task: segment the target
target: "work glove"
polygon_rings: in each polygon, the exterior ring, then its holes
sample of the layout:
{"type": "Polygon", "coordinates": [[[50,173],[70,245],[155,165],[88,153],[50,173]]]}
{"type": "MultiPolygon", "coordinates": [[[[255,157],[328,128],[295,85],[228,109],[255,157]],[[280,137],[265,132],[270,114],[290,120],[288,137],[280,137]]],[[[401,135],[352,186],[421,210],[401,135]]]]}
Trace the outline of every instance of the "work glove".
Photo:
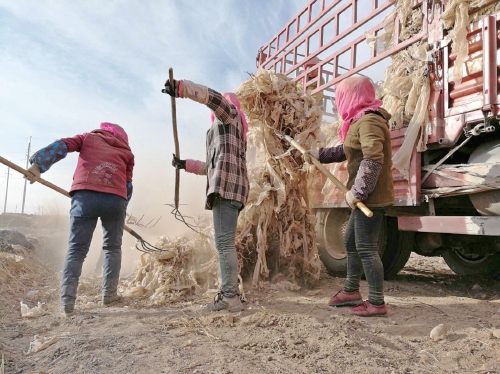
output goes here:
{"type": "Polygon", "coordinates": [[[360,200],[356,198],[352,192],[350,191],[348,191],[345,196],[345,200],[352,210],[356,209],[356,202],[359,202],[360,200]]]}
{"type": "Polygon", "coordinates": [[[29,172],[33,175],[31,176],[25,176],[25,177],[30,183],[31,184],[35,183],[40,177],[41,174],[40,169],[37,165],[33,163],[27,170],[29,172]]]}
{"type": "Polygon", "coordinates": [[[162,88],[162,93],[164,93],[168,94],[172,97],[179,97],[178,94],[178,81],[174,80],[173,81],[173,87],[172,85],[170,81],[171,80],[167,80],[165,84],[165,88],[163,90],[162,88]]]}
{"type": "Polygon", "coordinates": [[[181,160],[176,157],[175,154],[173,154],[172,165],[173,166],[177,169],[186,169],[186,160],[181,160]]]}
{"type": "Polygon", "coordinates": [[[307,150],[303,155],[303,157],[304,161],[310,164],[312,164],[313,163],[311,157],[314,157],[315,159],[319,159],[319,149],[310,149],[312,150],[307,150]]]}

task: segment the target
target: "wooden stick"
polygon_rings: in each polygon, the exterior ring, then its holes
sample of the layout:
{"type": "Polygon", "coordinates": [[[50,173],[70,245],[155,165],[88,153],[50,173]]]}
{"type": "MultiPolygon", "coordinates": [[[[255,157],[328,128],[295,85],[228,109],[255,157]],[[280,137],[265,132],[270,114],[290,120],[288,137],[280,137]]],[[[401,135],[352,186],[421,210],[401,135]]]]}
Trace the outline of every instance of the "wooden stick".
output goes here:
{"type": "MultiPolygon", "coordinates": [[[[34,175],[25,169],[0,156],[0,163],[1,163],[22,174],[26,177],[31,177],[34,175]]],[[[65,190],[39,177],[36,181],[49,188],[60,193],[61,194],[68,197],[71,197],[69,193],[65,190]]],[[[142,239],[136,232],[126,225],[124,225],[124,230],[128,232],[137,239],[142,240],[142,239]]]]}
{"type": "MultiPolygon", "coordinates": [[[[314,165],[330,179],[345,195],[349,190],[333,175],[318,161],[315,157],[311,156],[311,159],[314,165]]],[[[372,217],[373,213],[366,205],[359,201],[354,205],[359,209],[368,217],[372,217]]],[[[289,143],[303,154],[307,151],[299,144],[290,137],[285,135],[285,138],[289,143]]]]}
{"type": "MultiPolygon", "coordinates": [[[[176,111],[176,104],[175,97],[172,95],[171,100],[172,122],[174,139],[175,149],[175,154],[178,159],[180,158],[180,154],[178,136],[177,130],[176,111]]],[[[175,171],[175,193],[174,200],[175,208],[178,209],[179,203],[179,196],[180,174],[180,169],[176,168],[175,171]]],[[[169,81],[172,86],[173,92],[175,92],[173,70],[172,68],[169,68],[169,81]]]]}

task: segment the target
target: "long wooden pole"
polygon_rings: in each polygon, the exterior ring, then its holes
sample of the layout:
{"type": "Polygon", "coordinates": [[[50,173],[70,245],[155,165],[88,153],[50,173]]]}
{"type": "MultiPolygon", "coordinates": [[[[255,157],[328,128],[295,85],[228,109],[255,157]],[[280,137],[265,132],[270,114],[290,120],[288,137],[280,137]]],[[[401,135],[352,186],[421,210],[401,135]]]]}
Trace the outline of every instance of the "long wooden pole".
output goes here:
{"type": "MultiPolygon", "coordinates": [[[[349,190],[334,176],[314,157],[312,155],[310,158],[315,166],[329,178],[345,195],[349,190]]],[[[373,213],[366,205],[359,201],[356,203],[356,207],[362,211],[367,217],[372,217],[373,213]]],[[[285,136],[285,138],[289,143],[303,154],[307,151],[298,143],[288,136],[285,136]]]]}
{"type": "MultiPolygon", "coordinates": [[[[175,97],[172,95],[171,100],[172,122],[174,139],[175,149],[175,155],[179,160],[180,154],[178,136],[177,130],[176,111],[176,104],[175,97]]],[[[175,208],[178,209],[179,203],[179,196],[180,174],[180,169],[176,168],[175,171],[175,195],[174,200],[175,208]]],[[[171,67],[169,70],[169,81],[171,85],[171,89],[175,92],[173,71],[171,67]]]]}

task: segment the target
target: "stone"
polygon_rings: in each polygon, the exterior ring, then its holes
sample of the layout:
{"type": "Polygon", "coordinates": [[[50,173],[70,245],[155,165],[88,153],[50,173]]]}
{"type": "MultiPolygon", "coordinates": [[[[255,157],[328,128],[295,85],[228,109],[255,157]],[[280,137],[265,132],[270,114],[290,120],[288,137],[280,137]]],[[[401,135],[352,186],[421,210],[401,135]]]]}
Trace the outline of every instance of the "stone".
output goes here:
{"type": "Polygon", "coordinates": [[[478,292],[476,293],[482,292],[482,289],[480,285],[478,284],[474,284],[471,289],[472,292],[478,292]]]}
{"type": "Polygon", "coordinates": [[[448,331],[447,327],[443,324],[440,324],[435,327],[434,327],[430,333],[430,338],[434,340],[435,341],[444,340],[446,337],[448,331]]]}
{"type": "Polygon", "coordinates": [[[492,335],[497,338],[500,339],[500,329],[496,329],[492,330],[492,335]]]}

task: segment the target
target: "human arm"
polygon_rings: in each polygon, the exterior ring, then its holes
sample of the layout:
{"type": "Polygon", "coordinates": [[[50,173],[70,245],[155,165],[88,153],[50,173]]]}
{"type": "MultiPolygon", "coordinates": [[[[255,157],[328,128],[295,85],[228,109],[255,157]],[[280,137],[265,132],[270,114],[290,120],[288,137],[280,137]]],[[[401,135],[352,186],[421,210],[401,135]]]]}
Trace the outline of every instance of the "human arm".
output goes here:
{"type": "Polygon", "coordinates": [[[227,100],[218,92],[203,85],[197,84],[188,80],[174,80],[173,84],[169,81],[166,82],[165,89],[161,91],[170,95],[170,96],[182,98],[187,98],[206,105],[214,112],[215,116],[225,124],[236,123],[236,119],[238,115],[236,107],[227,100]]]}
{"type": "Polygon", "coordinates": [[[131,199],[133,192],[133,186],[132,182],[127,182],[126,186],[127,190],[127,201],[129,202],[131,199]]]}
{"type": "Polygon", "coordinates": [[[182,160],[178,158],[173,153],[172,166],[173,166],[177,169],[183,169],[187,171],[185,172],[193,173],[199,175],[206,175],[206,163],[201,161],[189,159],[185,160],[182,160]]]}
{"type": "Polygon", "coordinates": [[[135,158],[133,155],[132,157],[128,163],[126,169],[126,182],[128,183],[130,182],[131,184],[133,177],[133,171],[135,164],[135,158]]]}
{"type": "Polygon", "coordinates": [[[65,142],[61,139],[60,139],[39,150],[32,155],[29,160],[30,164],[34,165],[39,168],[40,173],[43,173],[50,169],[51,166],[55,163],[66,157],[66,156],[69,151],[67,146],[65,142]]]}
{"type": "Polygon", "coordinates": [[[343,144],[334,147],[324,148],[320,148],[318,154],[318,159],[321,163],[325,164],[337,162],[342,162],[346,160],[346,157],[343,144]]]}
{"type": "Polygon", "coordinates": [[[383,166],[384,160],[384,154],[383,150],[385,135],[383,127],[381,127],[386,125],[379,120],[369,120],[369,122],[359,127],[359,136],[363,158],[361,162],[353,185],[351,189],[353,196],[361,201],[366,200],[375,188],[383,166]]]}
{"type": "Polygon", "coordinates": [[[49,170],[52,165],[61,160],[64,159],[69,151],[69,149],[64,139],[59,139],[50,144],[34,153],[29,159],[31,166],[27,169],[33,176],[26,178],[30,181],[30,185],[34,183],[39,179],[41,174],[49,170]]]}
{"type": "Polygon", "coordinates": [[[131,198],[133,193],[133,185],[132,183],[133,171],[135,164],[135,159],[133,155],[132,157],[128,164],[127,163],[126,175],[126,179],[127,185],[126,183],[127,193],[127,201],[130,201],[131,198]]]}
{"type": "Polygon", "coordinates": [[[190,159],[186,159],[186,172],[193,173],[199,175],[205,175],[207,174],[206,167],[206,163],[202,161],[190,159]]]}

